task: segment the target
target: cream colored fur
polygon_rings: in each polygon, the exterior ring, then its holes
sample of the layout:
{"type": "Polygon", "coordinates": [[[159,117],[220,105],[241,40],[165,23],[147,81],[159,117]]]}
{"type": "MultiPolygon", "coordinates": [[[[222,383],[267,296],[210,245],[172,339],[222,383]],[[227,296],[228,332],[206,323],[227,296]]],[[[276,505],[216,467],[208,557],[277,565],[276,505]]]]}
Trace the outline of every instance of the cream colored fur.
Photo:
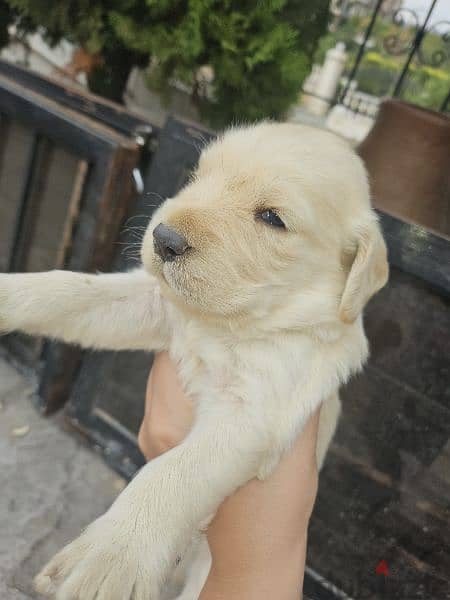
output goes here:
{"type": "MultiPolygon", "coordinates": [[[[181,381],[196,403],[196,421],[185,442],[145,466],[106,512],[50,561],[36,579],[37,590],[59,600],[158,600],[177,560],[197,533],[206,527],[222,500],[253,477],[266,478],[296,438],[309,416],[355,372],[361,368],[369,352],[360,314],[366,301],[387,281],[386,250],[370,203],[366,175],[360,160],[342,140],[328,133],[301,126],[264,123],[255,127],[232,129],[203,152],[195,178],[175,198],[167,200],[155,213],[142,245],[143,268],[126,274],[92,275],[64,272],[0,275],[0,329],[48,336],[92,348],[160,350],[167,349],[178,365],[181,381]],[[161,221],[185,236],[191,249],[174,261],[163,263],[153,250],[152,230],[161,221]],[[269,226],[258,216],[265,209],[275,209],[286,225],[286,230],[269,226]]],[[[331,430],[324,422],[323,441],[331,430]]]]}
{"type": "MultiPolygon", "coordinates": [[[[164,591],[164,600],[198,600],[209,573],[212,561],[206,537],[202,536],[194,540],[176,568],[169,584],[164,591]]],[[[321,469],[328,449],[335,431],[341,410],[341,406],[338,394],[336,392],[323,401],[321,408],[317,441],[316,458],[319,469],[321,469]]]]}

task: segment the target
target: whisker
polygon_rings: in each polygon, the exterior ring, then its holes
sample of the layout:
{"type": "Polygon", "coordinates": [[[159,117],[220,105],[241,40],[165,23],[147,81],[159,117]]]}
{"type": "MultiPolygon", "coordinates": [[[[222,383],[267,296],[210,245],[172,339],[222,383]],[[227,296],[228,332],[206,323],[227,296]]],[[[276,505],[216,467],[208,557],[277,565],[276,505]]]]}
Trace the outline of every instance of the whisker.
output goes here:
{"type": "Polygon", "coordinates": [[[136,236],[140,236],[142,238],[144,237],[146,229],[148,228],[144,227],[141,227],[143,228],[128,228],[124,229],[121,231],[121,235],[128,234],[136,236]]]}
{"type": "Polygon", "coordinates": [[[121,255],[127,258],[131,258],[133,259],[140,260],[140,253],[135,251],[133,248],[124,248],[121,253],[121,255]]]}
{"type": "Polygon", "coordinates": [[[131,225],[129,225],[132,221],[136,219],[140,219],[144,218],[150,221],[150,215],[146,214],[137,214],[139,215],[134,215],[128,218],[125,222],[123,226],[125,228],[129,226],[134,227],[131,225]]]}

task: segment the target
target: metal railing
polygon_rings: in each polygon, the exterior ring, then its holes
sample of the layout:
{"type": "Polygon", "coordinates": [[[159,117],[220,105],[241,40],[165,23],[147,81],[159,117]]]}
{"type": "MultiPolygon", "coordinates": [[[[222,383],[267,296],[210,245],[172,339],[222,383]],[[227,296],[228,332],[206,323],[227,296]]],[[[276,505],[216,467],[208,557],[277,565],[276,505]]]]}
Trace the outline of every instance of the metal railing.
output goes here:
{"type": "MultiPolygon", "coordinates": [[[[346,69],[334,98],[324,98],[305,88],[303,93],[328,103],[330,107],[341,105],[356,113],[374,117],[373,108],[376,104],[377,96],[372,96],[372,101],[361,97],[359,103],[357,93],[365,93],[356,89],[359,83],[358,79],[366,57],[372,46],[373,36],[380,21],[391,26],[392,31],[383,37],[383,51],[392,58],[398,68],[394,78],[379,97],[389,97],[403,99],[414,71],[419,67],[446,70],[450,67],[450,21],[433,19],[439,0],[430,0],[425,16],[421,18],[418,12],[404,6],[401,0],[396,3],[391,0],[377,0],[373,2],[358,0],[338,0],[332,3],[332,12],[334,19],[329,30],[335,32],[350,19],[358,17],[361,23],[366,22],[366,28],[357,36],[359,44],[354,59],[346,69]],[[440,38],[440,47],[427,54],[424,49],[424,41],[430,33],[440,38]],[[404,57],[401,63],[397,57],[404,57]]],[[[450,112],[450,83],[439,101],[426,107],[443,112],[450,112]]],[[[347,44],[354,43],[355,39],[348,39],[347,44]]],[[[384,68],[380,65],[380,75],[384,68]]]]}

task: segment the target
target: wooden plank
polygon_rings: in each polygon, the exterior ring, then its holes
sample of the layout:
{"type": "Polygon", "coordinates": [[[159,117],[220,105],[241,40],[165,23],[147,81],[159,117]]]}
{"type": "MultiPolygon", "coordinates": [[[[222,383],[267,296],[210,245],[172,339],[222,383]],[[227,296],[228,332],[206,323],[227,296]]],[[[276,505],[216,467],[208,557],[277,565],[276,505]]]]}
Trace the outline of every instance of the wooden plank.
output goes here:
{"type": "Polygon", "coordinates": [[[389,262],[404,271],[412,274],[431,284],[442,294],[450,297],[450,240],[444,236],[438,235],[419,225],[402,220],[381,211],[377,211],[380,216],[381,223],[389,251],[389,262]]]}
{"type": "Polygon", "coordinates": [[[74,85],[64,84],[50,77],[39,75],[28,69],[0,59],[0,74],[10,78],[28,89],[50,98],[59,104],[74,110],[79,114],[84,114],[124,135],[132,137],[143,133],[147,136],[158,133],[159,129],[138,115],[132,113],[126,107],[91,93],[74,85]]]}
{"type": "Polygon", "coordinates": [[[0,113],[6,114],[10,119],[15,120],[33,129],[51,139],[54,143],[63,147],[89,161],[96,161],[106,152],[120,145],[131,149],[135,147],[136,142],[128,137],[121,135],[112,129],[70,109],[62,106],[56,102],[24,87],[10,79],[0,75],[0,113]]]}
{"type": "MultiPolygon", "coordinates": [[[[65,224],[60,247],[56,248],[54,266],[60,266],[63,262],[72,270],[91,271],[108,268],[114,251],[114,241],[134,195],[132,173],[140,158],[140,148],[135,139],[125,136],[97,121],[45,97],[0,74],[0,112],[10,119],[34,130],[40,139],[48,140],[80,158],[84,165],[80,173],[72,197],[69,201],[69,214],[65,224]]],[[[45,364],[40,383],[41,409],[49,413],[59,407],[67,396],[81,357],[80,349],[46,342],[41,357],[45,364]]],[[[20,247],[14,248],[14,262],[22,261],[27,239],[25,226],[29,189],[23,197],[24,219],[19,223],[16,240],[20,247]]],[[[29,168],[30,178],[34,169],[29,168]]],[[[52,92],[51,85],[47,91],[52,92]]]]}
{"type": "MultiPolygon", "coordinates": [[[[149,353],[114,353],[102,352],[85,354],[67,411],[70,422],[106,450],[111,446],[121,449],[114,454],[115,462],[122,472],[122,459],[129,462],[127,470],[137,469],[143,462],[136,448],[136,435],[143,409],[146,382],[152,359],[149,353]],[[127,382],[120,381],[127,376],[127,382]]],[[[170,118],[158,139],[158,148],[144,176],[145,188],[128,214],[128,226],[119,239],[120,244],[134,244],[137,227],[145,228],[155,209],[163,199],[175,194],[185,182],[197,162],[201,146],[210,138],[210,134],[191,124],[170,118]]],[[[124,270],[136,265],[123,251],[121,245],[116,245],[116,256],[113,264],[114,270],[124,270]]]]}
{"type": "MultiPolygon", "coordinates": [[[[388,285],[374,297],[367,307],[365,313],[365,326],[370,342],[372,365],[383,371],[386,377],[392,377],[415,390],[419,394],[423,394],[445,407],[450,406],[450,364],[448,358],[450,354],[450,301],[418,278],[391,267],[391,276],[388,285]]],[[[412,417],[417,419],[418,415],[414,417],[414,402],[411,400],[409,409],[412,417]]]]}
{"type": "Polygon", "coordinates": [[[349,383],[342,392],[343,410],[337,433],[320,478],[319,494],[310,525],[308,559],[310,566],[354,598],[442,599],[450,596],[450,487],[445,474],[450,471],[450,411],[446,397],[448,390],[448,364],[445,347],[449,316],[447,302],[419,279],[393,268],[389,285],[369,306],[366,317],[367,328],[372,348],[372,357],[364,372],[349,383]],[[389,578],[376,577],[375,566],[381,559],[386,561],[391,573],[389,578]]]}
{"type": "Polygon", "coordinates": [[[78,163],[77,171],[69,202],[68,212],[64,226],[60,246],[56,258],[55,269],[64,269],[68,259],[71,249],[73,234],[74,229],[79,217],[81,209],[81,201],[86,181],[89,166],[87,161],[83,160],[78,163]]]}
{"type": "Polygon", "coordinates": [[[24,174],[29,160],[30,148],[33,142],[33,132],[16,122],[12,122],[4,115],[0,113],[0,207],[0,271],[7,271],[11,264],[11,250],[14,240],[17,218],[17,208],[20,204],[24,188],[24,174]]]}
{"type": "MultiPolygon", "coordinates": [[[[70,259],[66,261],[67,267],[72,270],[94,271],[108,269],[115,250],[114,243],[134,195],[132,179],[132,170],[136,165],[140,154],[136,144],[133,149],[119,146],[116,151],[112,152],[105,166],[105,160],[93,166],[84,193],[83,209],[80,213],[72,236],[70,259]]],[[[43,400],[43,409],[47,415],[62,407],[69,396],[73,381],[81,363],[83,353],[80,349],[57,343],[47,343],[44,348],[42,359],[45,365],[39,388],[39,395],[43,400]]]]}

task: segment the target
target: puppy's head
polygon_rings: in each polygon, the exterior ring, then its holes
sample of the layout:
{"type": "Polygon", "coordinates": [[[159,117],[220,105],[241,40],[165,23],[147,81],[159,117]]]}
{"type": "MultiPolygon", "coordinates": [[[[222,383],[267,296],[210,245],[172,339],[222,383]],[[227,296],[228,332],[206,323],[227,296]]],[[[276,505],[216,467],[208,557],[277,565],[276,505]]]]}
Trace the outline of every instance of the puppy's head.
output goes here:
{"type": "Polygon", "coordinates": [[[332,134],[302,126],[265,123],[252,127],[231,130],[204,150],[193,180],[174,198],[168,199],[155,213],[144,238],[141,255],[145,267],[160,278],[166,291],[181,306],[220,318],[244,317],[272,322],[275,327],[293,327],[338,321],[348,323],[355,321],[367,301],[387,281],[386,249],[370,204],[366,174],[361,162],[347,144],[332,134]]]}

